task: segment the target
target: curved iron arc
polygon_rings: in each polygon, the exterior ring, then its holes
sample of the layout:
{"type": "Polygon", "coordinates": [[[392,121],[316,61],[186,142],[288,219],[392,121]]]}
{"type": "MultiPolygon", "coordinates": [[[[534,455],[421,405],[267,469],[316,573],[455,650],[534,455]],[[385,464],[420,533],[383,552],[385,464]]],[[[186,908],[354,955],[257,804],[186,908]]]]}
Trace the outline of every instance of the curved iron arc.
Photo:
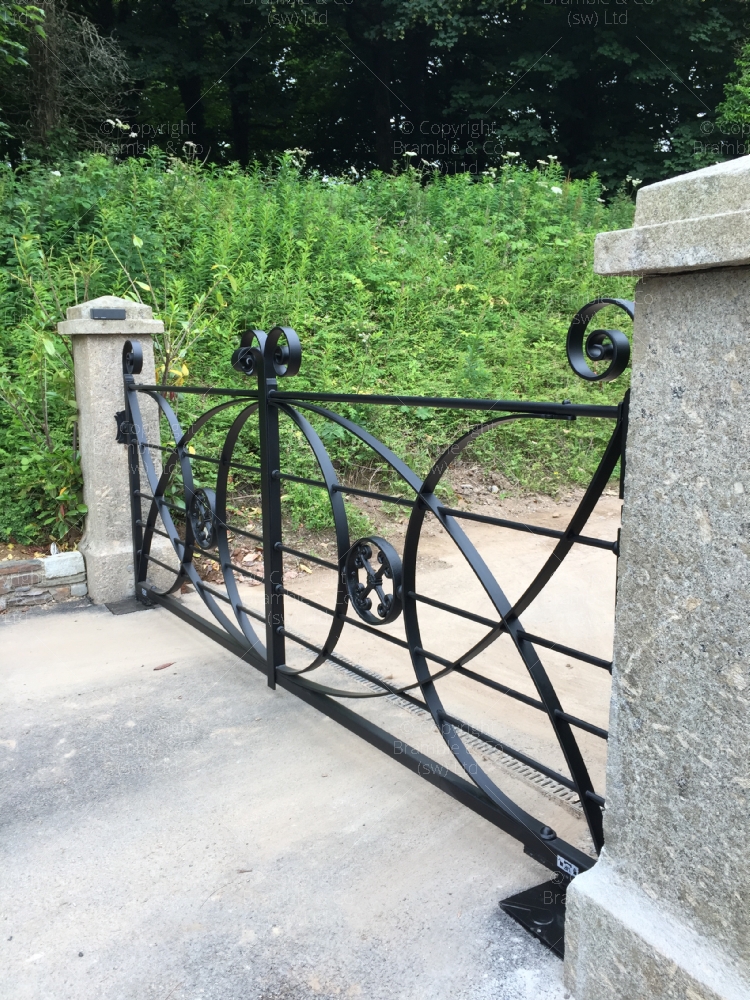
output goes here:
{"type": "Polygon", "coordinates": [[[237,399],[223,403],[202,414],[183,434],[174,412],[162,395],[151,391],[146,391],[146,395],[155,400],[165,414],[176,442],[163,469],[161,476],[157,477],[145,437],[138,398],[139,390],[128,387],[128,396],[135,430],[141,456],[154,499],[149,510],[139,563],[136,585],[145,580],[152,537],[157,515],[161,518],[173,548],[180,561],[180,567],[174,584],[165,592],[163,596],[173,593],[187,577],[217,620],[240,645],[249,642],[258,656],[265,656],[265,649],[252,631],[254,639],[240,631],[224,613],[210,594],[204,590],[202,581],[193,564],[194,547],[189,519],[186,519],[186,542],[181,541],[169,509],[163,501],[163,494],[171,477],[175,464],[179,459],[184,478],[187,464],[188,482],[192,485],[192,472],[186,450],[186,445],[203,426],[219,411],[238,404],[237,399]]]}
{"type": "MultiPolygon", "coordinates": [[[[320,437],[306,418],[287,403],[277,402],[277,406],[295,422],[305,436],[312,449],[331,498],[337,541],[337,550],[339,569],[336,607],[334,620],[325,643],[317,657],[306,667],[296,670],[287,666],[277,667],[278,671],[292,678],[311,671],[324,663],[335,647],[346,623],[345,616],[348,597],[345,581],[345,566],[350,547],[348,525],[343,497],[335,488],[339,481],[327,451],[320,437]],[[341,514],[337,519],[337,510],[340,504],[341,514]]],[[[345,698],[360,698],[385,697],[390,694],[403,694],[419,686],[418,680],[401,688],[383,684],[387,691],[370,693],[354,693],[341,689],[336,689],[308,680],[306,684],[319,693],[345,698]]],[[[304,404],[306,409],[315,410],[319,415],[328,416],[327,411],[315,406],[304,404]]],[[[447,668],[435,675],[436,679],[450,672],[453,668],[447,668]]],[[[350,424],[367,436],[373,437],[357,425],[350,424]]],[[[410,475],[415,476],[405,463],[401,463],[410,475]]],[[[402,461],[391,452],[397,463],[402,461]]],[[[380,445],[376,438],[372,438],[373,442],[380,445]]]]}
{"type": "Polygon", "coordinates": [[[234,614],[246,638],[260,653],[265,659],[266,653],[265,646],[258,637],[247,614],[243,609],[232,564],[227,534],[227,513],[226,509],[228,478],[233,454],[239,435],[250,416],[257,412],[259,404],[253,403],[245,408],[237,415],[225,437],[221,454],[220,463],[217,469],[216,490],[216,525],[217,543],[223,579],[234,614]]]}
{"type": "MultiPolygon", "coordinates": [[[[586,791],[595,791],[570,725],[554,713],[563,709],[533,645],[518,634],[523,632],[517,617],[508,623],[505,616],[511,614],[511,605],[472,543],[454,519],[441,513],[441,504],[431,491],[427,492],[423,484],[406,463],[370,433],[346,418],[310,403],[300,402],[296,404],[334,421],[372,448],[417,493],[419,502],[413,508],[405,542],[403,596],[405,625],[414,668],[426,703],[428,689],[431,693],[430,711],[448,746],[471,779],[501,808],[533,830],[539,822],[527,816],[529,822],[520,819],[519,809],[485,774],[468,751],[454,728],[443,719],[445,715],[425,658],[415,650],[422,648],[415,602],[407,596],[415,590],[416,549],[406,557],[413,525],[421,524],[428,508],[437,517],[462,552],[506,626],[547,710],[550,721],[574,780],[596,849],[600,851],[603,841],[601,807],[586,795],[586,791]],[[411,558],[410,575],[406,573],[407,558],[411,558]]],[[[488,422],[462,436],[463,448],[480,434],[499,424],[524,417],[544,415],[512,414],[488,422]]],[[[462,448],[455,451],[449,461],[452,445],[436,462],[430,473],[435,483],[462,448]]]]}
{"type": "MultiPolygon", "coordinates": [[[[530,606],[559,568],[575,543],[575,537],[582,532],[603,492],[622,454],[625,418],[622,414],[617,422],[595,474],[564,532],[565,536],[559,541],[544,564],[511,609],[509,618],[517,617],[530,606]]],[[[461,657],[461,663],[467,663],[487,649],[506,629],[504,624],[500,623],[461,657]]],[[[459,447],[458,441],[451,448],[459,447]]],[[[470,442],[466,441],[461,450],[470,442]]]]}
{"type": "MultiPolygon", "coordinates": [[[[536,416],[527,414],[519,414],[501,417],[477,425],[446,449],[434,464],[425,480],[423,488],[425,492],[433,493],[444,473],[455,459],[470,444],[485,432],[501,424],[536,416]]],[[[457,659],[453,668],[465,665],[483,652],[508,630],[503,620],[473,646],[457,659]]],[[[451,671],[447,670],[431,675],[433,682],[451,671]]]]}
{"type": "MultiPolygon", "coordinates": [[[[175,464],[179,459],[183,480],[183,487],[187,486],[191,497],[193,493],[192,469],[186,450],[186,444],[217,412],[237,403],[233,401],[218,405],[199,417],[184,435],[174,412],[161,393],[145,391],[146,395],[155,401],[166,417],[175,443],[163,465],[162,472],[157,484],[152,483],[148,467],[147,472],[153,496],[160,501],[171,477],[175,464]]],[[[142,548],[142,553],[137,580],[145,579],[147,566],[146,559],[149,553],[156,519],[162,512],[153,500],[147,518],[142,548]]],[[[181,569],[175,582],[164,595],[172,594],[184,579],[183,566],[192,562],[194,547],[191,526],[188,519],[185,542],[178,538],[179,544],[185,547],[184,555],[181,559],[181,569]]],[[[129,390],[130,411],[137,413],[136,432],[140,452],[145,461],[147,444],[144,434],[138,432],[143,430],[137,393],[144,390],[129,390]]],[[[190,501],[186,497],[186,510],[190,501]]],[[[149,451],[148,458],[151,462],[149,451]]]]}
{"type": "Polygon", "coordinates": [[[326,486],[334,519],[334,526],[336,538],[338,567],[335,612],[328,634],[320,652],[310,664],[303,668],[295,670],[285,665],[276,669],[290,677],[311,671],[323,664],[336,646],[344,627],[343,617],[346,613],[347,595],[344,573],[344,568],[350,545],[348,523],[343,497],[334,487],[339,483],[332,461],[320,437],[306,418],[291,406],[284,403],[276,403],[278,409],[289,417],[304,435],[313,453],[326,486]]]}
{"type": "Polygon", "coordinates": [[[613,473],[618,461],[623,456],[627,403],[628,395],[620,408],[621,412],[609,441],[595,473],[565,531],[565,537],[558,542],[545,564],[512,608],[511,615],[516,617],[528,608],[554,574],[575,543],[575,537],[582,532],[613,473]]]}
{"type": "MultiPolygon", "coordinates": [[[[398,457],[395,453],[362,427],[332,411],[304,401],[295,401],[296,406],[316,413],[338,424],[360,439],[377,454],[413,489],[415,493],[419,493],[423,482],[404,461],[398,457]]],[[[278,401],[276,405],[284,405],[278,401]]]]}
{"type": "MultiPolygon", "coordinates": [[[[444,513],[434,491],[446,470],[467,445],[482,434],[515,417],[502,417],[475,427],[443,452],[428,474],[410,518],[404,546],[404,621],[413,664],[423,695],[435,722],[457,760],[478,786],[501,808],[507,808],[508,799],[474,760],[456,730],[446,720],[446,714],[423,652],[416,601],[408,595],[416,591],[416,562],[422,525],[428,509],[437,518],[464,556],[487,595],[492,602],[528,671],[547,713],[573,779],[597,852],[602,848],[603,840],[601,807],[585,794],[595,791],[570,724],[556,713],[563,711],[552,684],[533,645],[526,639],[518,617],[511,617],[512,608],[506,596],[473,544],[454,518],[444,513]]],[[[488,646],[501,632],[501,628],[491,631],[484,641],[488,646]]]]}
{"type": "MultiPolygon", "coordinates": [[[[154,400],[165,415],[176,444],[162,465],[162,473],[155,488],[147,467],[146,471],[154,499],[150,506],[145,527],[139,564],[138,581],[147,577],[147,561],[150,551],[157,516],[163,516],[158,502],[162,499],[176,464],[179,460],[183,477],[183,485],[188,484],[192,496],[192,470],[190,466],[186,467],[177,444],[182,437],[182,431],[172,409],[161,394],[148,391],[147,395],[154,400]]],[[[173,584],[164,592],[164,596],[170,595],[178,590],[186,578],[185,566],[192,561],[194,549],[192,527],[187,519],[183,557],[175,550],[180,560],[180,566],[173,584]]],[[[137,428],[142,428],[139,402],[135,393],[130,403],[131,411],[138,414],[137,428]]],[[[139,441],[139,449],[146,468],[144,445],[139,441]]]]}
{"type": "MultiPolygon", "coordinates": [[[[159,393],[146,392],[165,410],[171,429],[179,432],[177,443],[158,482],[145,439],[139,442],[142,457],[154,498],[150,508],[147,523],[148,547],[145,536],[139,570],[139,579],[146,579],[147,559],[157,515],[161,517],[174,550],[180,560],[180,571],[174,584],[162,597],[172,593],[187,576],[216,619],[239,645],[249,642],[254,652],[258,653],[258,646],[263,651],[263,645],[248,639],[224,613],[211,595],[205,588],[193,562],[194,547],[192,537],[192,530],[188,520],[186,524],[186,543],[180,539],[169,510],[163,500],[163,494],[178,458],[183,469],[188,461],[184,446],[215,413],[239,402],[234,400],[216,407],[204,414],[183,435],[173,414],[169,422],[171,408],[159,393]]],[[[139,405],[135,398],[135,409],[139,414],[139,405]]],[[[189,470],[189,482],[193,481],[189,470]]]]}

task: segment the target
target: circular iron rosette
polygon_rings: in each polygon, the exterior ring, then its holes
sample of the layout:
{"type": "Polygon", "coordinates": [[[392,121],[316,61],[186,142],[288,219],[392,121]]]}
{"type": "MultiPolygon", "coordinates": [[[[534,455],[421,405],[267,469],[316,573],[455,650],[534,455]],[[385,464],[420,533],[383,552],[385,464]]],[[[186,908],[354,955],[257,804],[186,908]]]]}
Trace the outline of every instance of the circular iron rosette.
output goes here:
{"type": "Polygon", "coordinates": [[[197,488],[193,494],[188,510],[188,516],[195,542],[201,549],[207,551],[215,547],[217,542],[216,519],[216,495],[214,490],[207,488],[197,488]]]}
{"type": "Polygon", "coordinates": [[[627,336],[621,330],[611,329],[598,329],[586,334],[588,324],[597,312],[608,306],[614,306],[624,311],[632,321],[634,317],[634,303],[627,300],[608,298],[600,298],[587,304],[578,311],[572,321],[567,335],[566,348],[568,360],[574,372],[586,381],[610,382],[620,376],[626,369],[630,356],[630,343],[627,336]],[[595,370],[590,367],[590,363],[608,362],[606,368],[595,370]]]}
{"type": "Polygon", "coordinates": [[[347,555],[345,569],[347,590],[351,606],[362,620],[371,625],[384,625],[395,621],[401,613],[401,559],[393,546],[381,537],[374,536],[361,539],[353,543],[347,555]]]}

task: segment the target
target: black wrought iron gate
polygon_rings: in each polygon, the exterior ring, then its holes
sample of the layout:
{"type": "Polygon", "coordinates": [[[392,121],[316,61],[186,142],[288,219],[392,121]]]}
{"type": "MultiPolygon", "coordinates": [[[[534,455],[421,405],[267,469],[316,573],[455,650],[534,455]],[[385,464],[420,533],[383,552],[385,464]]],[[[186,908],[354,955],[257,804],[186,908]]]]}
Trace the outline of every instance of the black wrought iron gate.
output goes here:
{"type": "MultiPolygon", "coordinates": [[[[144,604],[160,604],[265,673],[269,687],[282,686],[396,759],[521,841],[527,854],[555,873],[553,881],[502,903],[505,909],[562,955],[565,883],[596,861],[516,804],[487,774],[465,740],[473,736],[577,794],[596,852],[602,847],[603,798],[595,790],[574,731],[583,731],[606,740],[606,731],[565,711],[537,651],[549,649],[598,669],[611,670],[611,662],[525,631],[520,619],[576,544],[618,552],[617,543],[582,534],[588,519],[619,463],[623,476],[628,396],[618,406],[282,391],[278,382],[298,373],[302,356],[299,338],[291,328],[277,327],[268,335],[256,329],[245,333],[231,360],[234,368],[257,381],[257,388],[179,387],[179,392],[223,399],[183,431],[163,386],[137,384],[143,357],[137,341],[127,342],[124,352],[125,411],[119,437],[129,448],[136,596],[144,604]],[[594,476],[567,526],[561,531],[444,506],[436,492],[447,470],[469,445],[490,430],[513,421],[547,419],[573,421],[580,416],[612,421],[613,429],[594,476]],[[564,775],[447,711],[440,696],[440,680],[453,673],[547,714],[570,774],[564,775]],[[486,415],[444,450],[423,480],[371,432],[329,408],[330,404],[382,406],[444,408],[486,415]],[[415,575],[424,521],[432,515],[465,558],[494,609],[492,619],[419,593],[415,575]],[[520,598],[512,605],[459,522],[467,519],[556,539],[554,550],[520,598]],[[427,710],[466,778],[435,761],[344,704],[345,700],[390,696],[427,710]],[[336,561],[287,547],[282,536],[282,485],[288,481],[327,493],[335,527],[336,561]],[[317,415],[353,436],[383,462],[410,490],[409,498],[344,485],[308,415],[317,415]],[[416,680],[399,686],[336,653],[337,642],[348,625],[409,651],[416,680]],[[351,539],[343,496],[349,494],[397,504],[410,511],[402,555],[383,537],[351,539]],[[458,658],[447,658],[430,649],[420,627],[420,607],[428,605],[487,631],[458,658]],[[535,699],[471,668],[468,664],[505,634],[509,636],[537,691],[535,699]],[[324,566],[338,574],[333,608],[292,591],[284,577],[284,553],[324,566]],[[235,472],[256,476],[260,481],[262,534],[233,523],[227,511],[229,476],[235,472]],[[314,453],[320,478],[302,477],[281,467],[279,420],[290,419],[314,453]],[[320,646],[287,628],[284,599],[299,601],[331,617],[327,638],[320,646]],[[198,454],[191,443],[213,418],[239,407],[218,457],[198,454]],[[139,398],[144,394],[155,401],[167,425],[166,443],[146,440],[139,398]],[[326,663],[334,663],[369,685],[354,691],[311,679],[314,671],[326,663]],[[247,538],[263,548],[263,572],[232,562],[231,538],[247,538]],[[258,464],[239,461],[235,456],[241,431],[250,419],[257,420],[258,464]],[[237,579],[250,578],[264,586],[265,608],[262,613],[242,602],[237,579]],[[213,622],[171,596],[190,583],[211,613],[213,622]],[[197,571],[196,554],[220,568],[224,590],[205,581],[197,571]],[[154,535],[170,540],[176,564],[170,566],[151,552],[154,535]],[[286,643],[308,650],[312,659],[302,668],[287,664],[286,643]],[[216,469],[215,489],[197,485],[193,464],[216,469]],[[149,579],[150,566],[174,575],[172,585],[158,589],[149,579]],[[381,631],[381,625],[403,621],[404,638],[381,631]],[[172,490],[180,480],[183,497],[177,501],[172,490]],[[162,456],[160,475],[151,453],[162,456]]],[[[623,372],[629,359],[629,339],[619,330],[586,330],[590,320],[604,306],[617,306],[633,317],[633,303],[616,299],[598,299],[582,308],[570,323],[567,356],[576,374],[589,381],[611,381],[623,372]]]]}

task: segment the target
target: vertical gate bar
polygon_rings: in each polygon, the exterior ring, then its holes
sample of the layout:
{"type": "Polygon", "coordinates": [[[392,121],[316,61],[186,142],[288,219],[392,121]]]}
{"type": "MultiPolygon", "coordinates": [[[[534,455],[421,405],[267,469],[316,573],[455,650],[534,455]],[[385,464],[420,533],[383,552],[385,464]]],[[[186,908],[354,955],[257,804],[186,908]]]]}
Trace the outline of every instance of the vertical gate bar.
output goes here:
{"type": "Polygon", "coordinates": [[[267,681],[269,687],[276,688],[276,668],[285,663],[283,573],[281,498],[279,424],[279,410],[269,399],[269,393],[277,388],[276,374],[271,363],[264,360],[259,366],[258,380],[259,396],[259,429],[261,464],[261,483],[266,619],[267,681]]]}
{"type": "Polygon", "coordinates": [[[136,599],[144,603],[139,584],[145,576],[145,565],[141,558],[143,543],[143,533],[141,523],[141,500],[139,495],[140,487],[140,462],[138,444],[132,421],[132,414],[129,397],[129,392],[135,381],[133,374],[124,373],[125,401],[125,430],[127,438],[127,456],[129,477],[133,555],[134,581],[136,599]]]}

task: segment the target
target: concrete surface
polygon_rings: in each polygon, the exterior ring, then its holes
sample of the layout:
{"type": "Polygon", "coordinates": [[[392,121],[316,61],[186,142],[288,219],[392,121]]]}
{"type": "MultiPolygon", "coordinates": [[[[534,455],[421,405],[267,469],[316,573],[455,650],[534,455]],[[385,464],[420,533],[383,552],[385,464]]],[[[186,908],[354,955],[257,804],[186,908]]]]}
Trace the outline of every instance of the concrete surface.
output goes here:
{"type": "MultiPolygon", "coordinates": [[[[568,893],[567,982],[579,1000],[625,1000],[642,996],[662,1000],[750,997],[750,863],[747,846],[750,806],[750,621],[747,596],[750,588],[750,423],[747,401],[750,384],[750,267],[719,267],[735,261],[731,253],[711,271],[645,277],[639,284],[634,326],[633,370],[617,608],[605,823],[605,848],[600,864],[574,881],[568,893]]],[[[700,180],[710,178],[717,196],[708,209],[718,211],[724,190],[729,208],[736,208],[738,184],[750,199],[750,158],[668,181],[669,204],[685,219],[706,208],[700,180]]],[[[747,238],[746,230],[735,230],[737,245],[747,238]]]]}
{"type": "Polygon", "coordinates": [[[499,899],[544,880],[547,873],[524,855],[517,842],[284,691],[270,692],[262,676],[160,608],[117,618],[101,607],[65,614],[57,612],[0,628],[3,687],[0,734],[3,774],[1,891],[3,968],[0,996],[15,1000],[145,1000],[292,1000],[321,997],[415,1000],[563,1000],[562,963],[498,910],[499,899]]]}

